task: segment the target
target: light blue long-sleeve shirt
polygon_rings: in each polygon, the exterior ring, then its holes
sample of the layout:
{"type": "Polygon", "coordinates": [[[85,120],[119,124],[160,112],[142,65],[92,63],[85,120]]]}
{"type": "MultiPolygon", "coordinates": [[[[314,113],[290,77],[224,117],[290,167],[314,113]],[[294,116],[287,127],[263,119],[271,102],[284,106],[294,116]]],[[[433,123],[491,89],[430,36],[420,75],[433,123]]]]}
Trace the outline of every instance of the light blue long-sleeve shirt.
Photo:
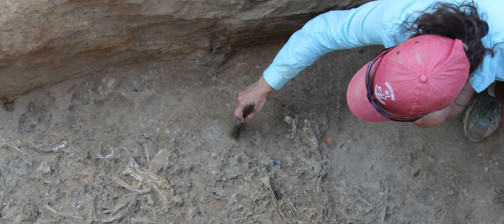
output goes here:
{"type": "MultiPolygon", "coordinates": [[[[404,41],[412,34],[403,27],[404,21],[411,21],[417,18],[421,11],[428,9],[431,5],[440,0],[383,0],[370,2],[354,9],[333,11],[320,15],[306,23],[302,29],[294,33],[279,52],[270,66],[264,71],[263,75],[267,83],[275,89],[280,89],[292,78],[323,55],[331,51],[371,45],[383,45],[387,47],[395,46],[404,41]]],[[[489,24],[489,32],[482,40],[485,47],[494,49],[495,56],[486,55],[482,63],[470,76],[469,80],[474,89],[479,93],[496,80],[504,82],[504,18],[503,14],[504,0],[474,0],[481,18],[489,24]]],[[[445,0],[442,2],[460,3],[460,0],[445,0]]]]}

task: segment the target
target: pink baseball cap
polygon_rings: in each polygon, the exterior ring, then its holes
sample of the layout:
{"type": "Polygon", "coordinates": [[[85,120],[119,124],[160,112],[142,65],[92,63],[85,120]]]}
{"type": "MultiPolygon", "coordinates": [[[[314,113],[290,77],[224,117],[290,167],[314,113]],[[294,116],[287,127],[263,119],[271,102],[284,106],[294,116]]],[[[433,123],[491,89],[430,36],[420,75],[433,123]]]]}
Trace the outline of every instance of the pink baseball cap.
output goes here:
{"type": "MultiPolygon", "coordinates": [[[[465,84],[469,75],[470,63],[465,53],[462,41],[458,39],[453,39],[437,35],[427,34],[411,38],[397,46],[380,58],[375,61],[370,70],[369,79],[372,98],[379,107],[395,118],[413,117],[441,109],[454,100],[465,84]]],[[[368,99],[366,81],[366,72],[369,62],[354,75],[348,86],[347,93],[347,104],[354,115],[365,121],[375,122],[390,121],[379,112],[368,99]]]]}

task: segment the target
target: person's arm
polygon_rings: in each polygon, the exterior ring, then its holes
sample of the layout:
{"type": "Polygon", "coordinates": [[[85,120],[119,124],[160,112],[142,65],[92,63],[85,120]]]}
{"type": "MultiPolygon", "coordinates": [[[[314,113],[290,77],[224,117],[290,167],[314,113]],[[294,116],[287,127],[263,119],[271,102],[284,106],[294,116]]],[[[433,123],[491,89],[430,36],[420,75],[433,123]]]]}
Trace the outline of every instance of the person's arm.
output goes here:
{"type": "Polygon", "coordinates": [[[264,72],[258,81],[244,88],[238,93],[236,109],[234,113],[235,117],[243,121],[242,115],[245,106],[253,102],[256,106],[248,118],[252,119],[260,112],[266,102],[268,96],[273,89],[280,89],[291,79],[323,55],[334,50],[345,49],[362,46],[383,44],[382,38],[385,27],[383,20],[384,7],[381,5],[381,1],[372,1],[356,9],[332,11],[318,16],[304,25],[302,29],[294,33],[277,55],[272,63],[264,72]]]}
{"type": "Polygon", "coordinates": [[[418,120],[414,122],[417,126],[424,128],[428,128],[436,126],[440,124],[449,118],[453,117],[457,115],[465,109],[468,105],[475,91],[468,81],[466,84],[456,97],[454,101],[453,101],[448,105],[440,110],[432,112],[418,120]]]}
{"type": "Polygon", "coordinates": [[[264,71],[263,75],[267,83],[273,88],[277,90],[281,88],[291,79],[323,55],[331,51],[371,45],[383,45],[383,39],[386,28],[383,19],[384,10],[382,5],[382,1],[373,1],[354,9],[331,11],[320,15],[311,20],[303,26],[303,28],[294,33],[279,52],[270,66],[264,71]]]}

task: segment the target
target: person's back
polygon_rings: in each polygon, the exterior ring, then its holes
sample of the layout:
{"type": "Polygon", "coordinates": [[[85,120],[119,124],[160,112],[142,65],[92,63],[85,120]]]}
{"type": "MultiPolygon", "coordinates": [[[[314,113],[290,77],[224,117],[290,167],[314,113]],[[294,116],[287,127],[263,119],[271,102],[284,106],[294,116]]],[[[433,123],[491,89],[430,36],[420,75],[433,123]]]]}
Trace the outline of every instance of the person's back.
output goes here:
{"type": "MultiPolygon", "coordinates": [[[[244,107],[252,102],[258,105],[249,117],[253,119],[265,104],[267,97],[272,90],[282,88],[285,83],[324,54],[331,51],[369,45],[382,45],[389,47],[400,45],[413,36],[428,34],[435,34],[454,39],[460,39],[463,43],[465,52],[470,64],[469,84],[460,89],[457,97],[450,105],[433,111],[424,111],[429,114],[414,122],[421,127],[434,126],[459,113],[466,107],[474,92],[481,92],[497,80],[504,81],[504,45],[498,43],[504,42],[504,19],[499,19],[501,15],[500,9],[504,8],[504,1],[488,0],[477,0],[468,3],[454,0],[443,1],[427,0],[423,1],[411,0],[396,1],[392,0],[371,1],[356,9],[333,11],[318,16],[310,21],[300,30],[294,33],[278,54],[272,64],[264,71],[263,75],[257,82],[239,92],[235,116],[243,121],[242,112],[244,107]]],[[[369,99],[369,106],[373,102],[374,92],[369,99]]],[[[367,83],[359,82],[359,87],[363,87],[367,83]]],[[[467,80],[467,73],[463,78],[467,80]]]]}

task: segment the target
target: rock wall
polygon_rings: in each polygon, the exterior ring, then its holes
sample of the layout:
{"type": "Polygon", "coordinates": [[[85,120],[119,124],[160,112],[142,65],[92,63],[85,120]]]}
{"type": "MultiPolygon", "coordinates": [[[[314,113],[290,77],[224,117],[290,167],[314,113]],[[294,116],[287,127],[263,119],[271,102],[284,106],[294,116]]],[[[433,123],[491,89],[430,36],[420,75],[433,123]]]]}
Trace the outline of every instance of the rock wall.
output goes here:
{"type": "Polygon", "coordinates": [[[92,0],[2,0],[0,6],[0,99],[7,101],[35,88],[71,78],[105,70],[112,66],[116,66],[154,57],[190,59],[208,63],[219,63],[236,47],[284,40],[308,20],[318,14],[329,10],[356,7],[370,0],[356,0],[316,1],[308,0],[251,0],[247,1],[225,0],[202,1],[198,0],[92,0]]]}

